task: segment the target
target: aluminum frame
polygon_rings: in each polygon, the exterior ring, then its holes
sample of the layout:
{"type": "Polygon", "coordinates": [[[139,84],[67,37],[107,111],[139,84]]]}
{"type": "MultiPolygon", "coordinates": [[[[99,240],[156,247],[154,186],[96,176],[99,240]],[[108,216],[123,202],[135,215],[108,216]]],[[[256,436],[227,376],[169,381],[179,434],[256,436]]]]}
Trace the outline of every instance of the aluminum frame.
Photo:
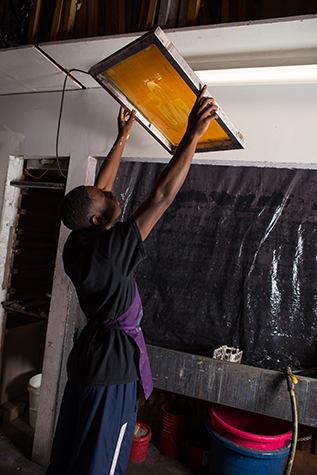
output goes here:
{"type": "MultiPolygon", "coordinates": [[[[139,38],[90,68],[89,73],[103,88],[107,90],[114,99],[130,110],[136,109],[136,120],[166,149],[169,153],[173,154],[177,148],[169,138],[161,132],[145,114],[141,107],[131,101],[124,90],[120,90],[116,84],[110,80],[106,72],[139,53],[155,45],[168,61],[179,76],[179,82],[183,80],[193,93],[197,96],[204,85],[177,50],[159,26],[154,30],[146,33],[139,38]]],[[[230,139],[227,144],[223,143],[217,139],[209,146],[197,147],[196,152],[203,152],[224,150],[243,149],[247,142],[217,102],[218,108],[218,117],[217,122],[230,139]]],[[[205,97],[213,97],[207,89],[205,97]]]]}

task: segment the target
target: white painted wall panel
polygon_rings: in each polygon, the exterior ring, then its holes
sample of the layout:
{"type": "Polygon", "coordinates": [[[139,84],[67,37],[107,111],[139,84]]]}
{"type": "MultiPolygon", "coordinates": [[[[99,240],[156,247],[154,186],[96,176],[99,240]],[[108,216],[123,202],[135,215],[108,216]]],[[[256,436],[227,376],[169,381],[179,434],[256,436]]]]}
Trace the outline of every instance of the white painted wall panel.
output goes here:
{"type": "MultiPolygon", "coordinates": [[[[34,46],[26,46],[22,47],[9,49],[4,49],[0,51],[0,94],[9,94],[51,91],[61,90],[62,88],[65,75],[54,63],[50,61],[34,46]]],[[[68,81],[67,89],[78,89],[81,87],[73,81],[68,81]]]]}
{"type": "MultiPolygon", "coordinates": [[[[317,160],[315,136],[317,85],[301,85],[241,86],[215,87],[210,89],[220,104],[245,137],[247,141],[246,149],[242,150],[196,154],[195,160],[200,163],[233,163],[265,165],[269,163],[280,164],[287,163],[291,166],[315,167],[317,160]]],[[[0,97],[0,122],[1,154],[0,167],[5,171],[9,154],[33,156],[47,155],[54,156],[57,122],[61,93],[51,93],[0,97]]],[[[89,90],[66,92],[61,128],[59,154],[66,156],[74,156],[78,165],[90,156],[104,156],[110,148],[116,135],[116,122],[119,106],[102,88],[89,90]]],[[[126,146],[124,154],[128,157],[165,161],[171,156],[139,125],[135,123],[133,132],[126,146]]],[[[78,172],[77,166],[73,173],[78,172]]]]}

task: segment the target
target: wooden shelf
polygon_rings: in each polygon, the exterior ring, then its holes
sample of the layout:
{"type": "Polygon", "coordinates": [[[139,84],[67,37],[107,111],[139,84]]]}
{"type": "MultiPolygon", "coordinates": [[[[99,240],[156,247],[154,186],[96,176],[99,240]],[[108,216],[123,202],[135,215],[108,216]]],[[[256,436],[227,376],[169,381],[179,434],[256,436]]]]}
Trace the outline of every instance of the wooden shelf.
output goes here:
{"type": "Polygon", "coordinates": [[[45,313],[43,309],[40,313],[33,312],[29,310],[25,310],[17,308],[13,308],[9,306],[3,306],[6,310],[10,312],[14,312],[22,314],[29,316],[35,317],[40,319],[45,320],[48,318],[47,315],[45,317],[40,315],[44,312],[45,313]]]}
{"type": "Polygon", "coordinates": [[[37,248],[48,249],[54,251],[56,248],[56,243],[53,243],[30,241],[16,240],[13,245],[13,249],[22,248],[33,249],[31,248],[39,249],[37,248]]]}
{"type": "Polygon", "coordinates": [[[11,181],[9,185],[14,186],[23,189],[45,189],[60,190],[64,190],[65,188],[65,184],[63,183],[57,183],[37,182],[33,182],[25,180],[21,181],[11,181]]]}
{"type": "Polygon", "coordinates": [[[57,243],[58,239],[58,233],[53,233],[55,234],[50,233],[46,233],[34,231],[27,230],[17,227],[16,229],[16,233],[19,235],[28,236],[26,237],[41,239],[49,239],[49,240],[54,242],[57,243]]]}
{"type": "Polygon", "coordinates": [[[26,323],[25,325],[15,326],[17,327],[6,328],[5,333],[6,334],[7,334],[23,330],[28,329],[39,327],[40,327],[47,324],[47,320],[43,320],[38,322],[32,323],[26,323]]]}

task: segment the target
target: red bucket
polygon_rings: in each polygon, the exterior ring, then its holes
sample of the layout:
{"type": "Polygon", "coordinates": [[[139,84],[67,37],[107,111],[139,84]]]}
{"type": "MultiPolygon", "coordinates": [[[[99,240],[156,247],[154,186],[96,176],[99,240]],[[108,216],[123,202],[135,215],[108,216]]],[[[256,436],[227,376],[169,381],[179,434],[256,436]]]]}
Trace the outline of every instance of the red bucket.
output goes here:
{"type": "Polygon", "coordinates": [[[292,426],[291,422],[286,421],[263,415],[227,406],[219,405],[209,405],[209,414],[211,418],[213,428],[219,433],[234,443],[253,449],[269,451],[282,448],[288,445],[292,437],[292,426]]]}
{"type": "Polygon", "coordinates": [[[182,450],[185,441],[186,423],[188,412],[188,407],[178,403],[170,402],[163,405],[162,410],[162,424],[161,431],[160,450],[163,455],[172,458],[179,456],[182,450]]]}
{"type": "Polygon", "coordinates": [[[149,442],[151,438],[152,432],[149,426],[143,423],[137,423],[136,424],[134,436],[133,440],[130,454],[129,463],[135,464],[139,464],[143,462],[146,458],[148,447],[149,442]]]}
{"type": "Polygon", "coordinates": [[[210,437],[207,431],[204,427],[199,427],[195,429],[192,429],[186,441],[185,450],[185,459],[189,466],[196,468],[202,468],[209,465],[210,439],[210,437]]]}

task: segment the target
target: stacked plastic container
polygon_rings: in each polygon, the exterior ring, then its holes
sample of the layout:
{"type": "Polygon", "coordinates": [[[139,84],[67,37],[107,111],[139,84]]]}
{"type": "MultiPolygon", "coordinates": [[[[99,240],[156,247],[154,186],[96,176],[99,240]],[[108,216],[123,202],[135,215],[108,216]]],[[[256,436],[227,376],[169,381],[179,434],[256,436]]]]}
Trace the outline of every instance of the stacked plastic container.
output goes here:
{"type": "Polygon", "coordinates": [[[290,449],[289,445],[292,437],[292,426],[290,422],[222,405],[210,404],[208,409],[209,417],[206,422],[206,427],[210,434],[210,475],[251,475],[255,474],[276,475],[283,475],[284,467],[290,449]]]}
{"type": "Polygon", "coordinates": [[[160,449],[161,453],[166,456],[172,458],[178,457],[180,455],[184,445],[186,434],[186,423],[189,410],[187,406],[178,403],[170,402],[163,405],[162,410],[161,432],[160,449]]]}

